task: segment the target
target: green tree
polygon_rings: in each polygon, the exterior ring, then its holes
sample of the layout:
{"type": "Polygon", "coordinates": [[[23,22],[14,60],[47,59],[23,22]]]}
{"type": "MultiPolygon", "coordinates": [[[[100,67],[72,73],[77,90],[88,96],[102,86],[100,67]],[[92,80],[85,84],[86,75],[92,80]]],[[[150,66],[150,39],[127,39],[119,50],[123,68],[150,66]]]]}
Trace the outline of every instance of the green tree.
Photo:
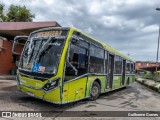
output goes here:
{"type": "Polygon", "coordinates": [[[9,10],[7,14],[7,21],[10,22],[10,21],[15,22],[28,22],[33,21],[33,18],[35,18],[35,15],[30,12],[30,10],[28,10],[24,5],[23,7],[19,6],[11,5],[9,8],[9,10]]]}
{"type": "Polygon", "coordinates": [[[4,5],[2,4],[0,4],[0,20],[2,21],[6,21],[7,18],[4,14],[4,5]]]}
{"type": "Polygon", "coordinates": [[[4,5],[0,4],[0,16],[2,14],[4,9],[4,5]]]}
{"type": "Polygon", "coordinates": [[[0,4],[0,19],[4,21],[11,22],[29,22],[33,21],[33,18],[35,18],[35,15],[30,12],[30,10],[28,10],[25,6],[21,7],[22,6],[13,5],[13,4],[9,6],[8,11],[5,15],[4,12],[4,5],[2,4],[0,4]]]}

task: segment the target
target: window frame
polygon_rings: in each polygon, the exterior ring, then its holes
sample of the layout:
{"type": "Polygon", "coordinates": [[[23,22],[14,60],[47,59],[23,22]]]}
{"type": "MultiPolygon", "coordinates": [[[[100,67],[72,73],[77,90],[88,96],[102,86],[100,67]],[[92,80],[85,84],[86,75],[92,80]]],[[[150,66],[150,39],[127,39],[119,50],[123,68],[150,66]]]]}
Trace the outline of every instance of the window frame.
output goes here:
{"type": "Polygon", "coordinates": [[[122,75],[123,69],[123,60],[124,58],[118,55],[115,55],[114,58],[114,75],[122,75]],[[120,73],[116,73],[116,67],[117,69],[116,64],[116,57],[118,57],[118,59],[121,59],[121,68],[120,73]]]}
{"type": "Polygon", "coordinates": [[[126,60],[126,64],[125,71],[126,75],[129,74],[131,74],[131,61],[130,60],[126,60]],[[129,62],[129,71],[127,71],[127,65],[129,62]],[[130,73],[127,73],[128,72],[130,73]]]}
{"type": "Polygon", "coordinates": [[[109,57],[109,53],[105,48],[105,52],[104,65],[104,74],[107,74],[108,76],[108,57],[109,59],[108,55],[109,57]]]}
{"type": "MultiPolygon", "coordinates": [[[[81,46],[79,44],[74,44],[74,43],[70,42],[70,44],[69,44],[69,50],[67,54],[69,55],[67,56],[66,63],[67,61],[72,62],[69,60],[70,56],[71,55],[70,52],[71,52],[71,48],[73,45],[74,47],[81,48],[83,49],[86,50],[86,53],[85,54],[87,57],[85,66],[86,65],[86,73],[85,74],[87,74],[88,73],[88,49],[86,47],[81,46]]],[[[78,76],[81,76],[81,75],[74,75],[78,77],[78,76]]],[[[67,66],[65,66],[65,70],[66,70],[67,66]]],[[[77,69],[78,67],[76,67],[72,64],[77,69]]],[[[76,54],[77,52],[75,52],[76,54]]],[[[83,42],[83,41],[82,41],[83,42]]],[[[87,42],[86,43],[87,43],[87,42]]],[[[79,54],[78,55],[79,55],[79,54]]],[[[79,60],[79,59],[78,59],[79,60]]],[[[79,62],[79,61],[78,62],[79,62]]],[[[78,64],[78,63],[77,63],[78,64]]],[[[83,74],[84,75],[84,74],[83,74]]]]}
{"type": "MultiPolygon", "coordinates": [[[[89,47],[89,53],[90,59],[91,61],[91,55],[90,52],[91,54],[90,50],[91,52],[91,46],[97,47],[97,48],[102,50],[103,52],[103,59],[102,57],[103,61],[103,69],[102,73],[92,72],[94,73],[90,72],[90,68],[91,62],[90,60],[89,63],[89,73],[91,74],[95,73],[93,74],[101,75],[105,75],[105,52],[106,50],[105,49],[101,47],[91,43],[89,47]]],[[[99,58],[101,57],[96,57],[99,58]]]]}
{"type": "MultiPolygon", "coordinates": [[[[65,75],[66,71],[65,73],[67,66],[67,62],[69,59],[70,55],[71,45],[73,44],[72,41],[72,37],[70,37],[69,44],[68,45],[68,49],[66,53],[66,57],[65,61],[64,72],[63,79],[64,77],[64,83],[68,82],[69,81],[75,80],[79,77],[79,75],[75,75],[76,77],[69,80],[65,80],[66,74],[65,75]]],[[[80,76],[86,76],[88,74],[89,68],[89,58],[90,60],[89,51],[90,43],[86,40],[82,38],[81,40],[80,38],[80,41],[88,43],[88,48],[86,47],[80,46],[82,45],[74,44],[75,45],[84,49],[87,49],[87,54],[88,58],[87,63],[87,70],[85,74],[81,75],[80,76]]],[[[72,36],[74,35],[73,33],[72,36]]]]}

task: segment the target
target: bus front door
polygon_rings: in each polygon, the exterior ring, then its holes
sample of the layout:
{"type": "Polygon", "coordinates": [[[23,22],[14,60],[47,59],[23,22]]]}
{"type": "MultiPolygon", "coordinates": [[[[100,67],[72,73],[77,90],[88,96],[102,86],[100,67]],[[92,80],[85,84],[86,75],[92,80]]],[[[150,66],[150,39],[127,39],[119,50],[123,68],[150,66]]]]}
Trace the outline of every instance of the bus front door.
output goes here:
{"type": "Polygon", "coordinates": [[[122,83],[120,84],[124,85],[125,81],[125,72],[126,64],[126,60],[123,60],[123,64],[122,77],[122,83]]]}
{"type": "Polygon", "coordinates": [[[114,71],[113,73],[114,69],[114,56],[110,54],[109,55],[108,68],[108,82],[107,86],[109,87],[106,87],[112,89],[113,77],[113,75],[114,71]]]}

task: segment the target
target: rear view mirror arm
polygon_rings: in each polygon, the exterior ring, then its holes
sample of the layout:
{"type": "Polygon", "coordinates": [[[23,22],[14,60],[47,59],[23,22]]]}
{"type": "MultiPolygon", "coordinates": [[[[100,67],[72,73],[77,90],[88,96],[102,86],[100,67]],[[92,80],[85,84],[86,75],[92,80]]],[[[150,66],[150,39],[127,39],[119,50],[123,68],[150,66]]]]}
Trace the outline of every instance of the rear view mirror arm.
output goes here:
{"type": "Polygon", "coordinates": [[[78,70],[68,61],[70,60],[67,60],[68,63],[74,71],[75,73],[76,76],[78,74],[78,70]]]}
{"type": "Polygon", "coordinates": [[[16,47],[19,40],[27,40],[28,38],[28,36],[16,36],[14,39],[13,45],[12,48],[12,53],[18,55],[20,55],[20,53],[15,52],[16,47]]]}

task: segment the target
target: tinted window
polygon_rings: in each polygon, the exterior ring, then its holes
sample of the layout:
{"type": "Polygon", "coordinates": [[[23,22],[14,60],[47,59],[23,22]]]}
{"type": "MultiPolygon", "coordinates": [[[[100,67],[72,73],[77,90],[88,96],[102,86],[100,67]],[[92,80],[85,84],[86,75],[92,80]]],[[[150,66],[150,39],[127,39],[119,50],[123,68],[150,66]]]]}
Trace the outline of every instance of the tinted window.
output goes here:
{"type": "Polygon", "coordinates": [[[115,69],[114,73],[117,74],[121,74],[122,72],[122,58],[118,56],[115,56],[115,69]]]}
{"type": "Polygon", "coordinates": [[[109,52],[105,51],[105,72],[107,75],[108,63],[108,53],[109,52]]]}
{"type": "Polygon", "coordinates": [[[82,38],[92,44],[94,44],[98,46],[103,47],[101,43],[100,45],[100,43],[95,41],[88,37],[79,32],[74,32],[73,34],[77,36],[78,37],[82,38]]]}
{"type": "Polygon", "coordinates": [[[133,75],[135,71],[134,64],[135,63],[131,63],[131,72],[133,75]]]}
{"type": "MultiPolygon", "coordinates": [[[[88,53],[87,49],[81,47],[77,45],[71,44],[70,48],[69,57],[69,62],[67,62],[66,66],[66,70],[65,75],[68,76],[79,76],[84,74],[87,73],[88,63],[87,65],[88,59],[88,53]]],[[[73,77],[69,78],[71,79],[75,78],[73,77]]]]}
{"type": "Polygon", "coordinates": [[[90,72],[93,73],[102,73],[103,75],[104,71],[104,50],[100,48],[93,45],[91,45],[90,48],[90,72]]]}
{"type": "Polygon", "coordinates": [[[80,40],[76,42],[73,42],[73,44],[77,45],[84,48],[88,49],[89,45],[87,42],[80,40]]]}
{"type": "Polygon", "coordinates": [[[126,61],[126,74],[130,74],[130,61],[126,61]]]}

